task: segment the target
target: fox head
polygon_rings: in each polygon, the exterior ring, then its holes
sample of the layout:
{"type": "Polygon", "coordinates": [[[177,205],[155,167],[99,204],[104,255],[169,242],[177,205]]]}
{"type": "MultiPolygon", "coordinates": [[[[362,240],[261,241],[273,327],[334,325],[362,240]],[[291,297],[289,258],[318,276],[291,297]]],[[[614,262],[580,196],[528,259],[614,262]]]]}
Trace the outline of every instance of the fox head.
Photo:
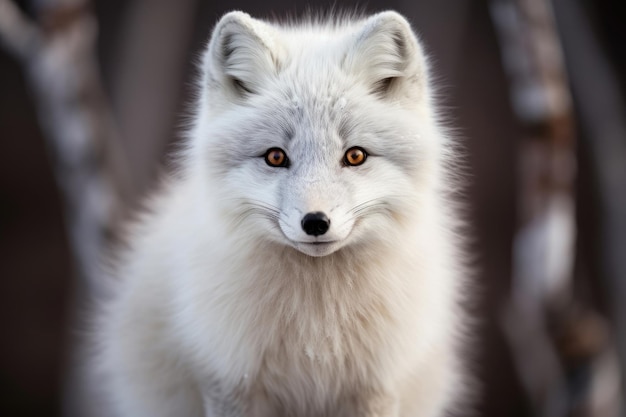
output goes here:
{"type": "Polygon", "coordinates": [[[219,211],[223,223],[261,244],[272,242],[312,256],[326,256],[347,247],[357,247],[374,243],[391,244],[419,218],[423,200],[435,191],[444,141],[432,110],[426,60],[421,47],[408,22],[396,12],[383,12],[362,20],[339,20],[331,24],[278,25],[255,19],[242,12],[232,12],[225,15],[216,25],[203,59],[203,75],[200,82],[199,107],[190,145],[191,173],[204,179],[210,191],[207,197],[219,211]]]}

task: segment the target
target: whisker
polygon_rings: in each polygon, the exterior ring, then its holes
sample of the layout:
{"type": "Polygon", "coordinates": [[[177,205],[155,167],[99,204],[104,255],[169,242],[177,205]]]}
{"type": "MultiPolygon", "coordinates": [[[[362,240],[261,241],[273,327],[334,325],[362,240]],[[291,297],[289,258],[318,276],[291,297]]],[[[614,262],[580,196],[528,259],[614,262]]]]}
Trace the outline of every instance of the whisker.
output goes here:
{"type": "Polygon", "coordinates": [[[281,212],[279,208],[263,201],[244,198],[230,198],[229,200],[234,201],[238,203],[238,208],[236,215],[233,220],[233,225],[237,227],[241,225],[246,219],[254,217],[266,219],[273,223],[278,223],[281,217],[281,212]]]}
{"type": "Polygon", "coordinates": [[[357,218],[363,216],[367,214],[380,213],[388,213],[390,210],[390,204],[387,197],[383,199],[381,198],[376,198],[368,200],[358,204],[348,211],[347,214],[352,214],[353,218],[357,218]]]}
{"type": "Polygon", "coordinates": [[[377,215],[388,216],[392,216],[403,209],[392,202],[397,199],[403,201],[407,199],[401,195],[387,195],[381,198],[375,198],[364,201],[357,204],[347,211],[348,218],[344,221],[348,222],[355,221],[366,216],[377,215]]]}

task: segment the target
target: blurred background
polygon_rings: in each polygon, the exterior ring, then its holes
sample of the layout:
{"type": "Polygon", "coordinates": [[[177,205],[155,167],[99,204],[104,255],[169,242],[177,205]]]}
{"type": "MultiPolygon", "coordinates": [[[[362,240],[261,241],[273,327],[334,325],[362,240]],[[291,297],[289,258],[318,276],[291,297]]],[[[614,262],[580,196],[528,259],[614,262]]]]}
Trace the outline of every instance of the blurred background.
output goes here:
{"type": "Polygon", "coordinates": [[[617,0],[522,0],[322,1],[298,2],[282,0],[213,2],[197,0],[0,0],[0,357],[0,416],[31,416],[104,417],[81,372],[79,343],[89,299],[101,291],[93,269],[102,250],[115,242],[118,224],[135,210],[168,166],[168,152],[175,150],[192,99],[197,60],[215,22],[226,10],[241,9],[256,17],[277,18],[300,16],[308,10],[358,9],[366,13],[395,8],[412,22],[430,55],[444,115],[457,130],[466,152],[467,191],[462,198],[466,203],[480,297],[471,310],[481,321],[475,336],[478,347],[471,363],[482,392],[475,407],[477,416],[578,416],[624,416],[622,376],[626,368],[626,73],[626,10],[617,0]]]}

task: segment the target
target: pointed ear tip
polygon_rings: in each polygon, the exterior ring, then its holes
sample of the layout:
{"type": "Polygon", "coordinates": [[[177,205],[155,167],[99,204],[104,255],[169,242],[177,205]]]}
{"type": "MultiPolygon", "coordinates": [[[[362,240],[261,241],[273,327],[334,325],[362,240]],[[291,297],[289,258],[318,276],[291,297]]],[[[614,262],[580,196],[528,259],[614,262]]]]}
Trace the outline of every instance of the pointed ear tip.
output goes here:
{"type": "Polygon", "coordinates": [[[213,30],[212,38],[218,38],[222,33],[243,32],[253,34],[259,36],[266,32],[266,28],[270,25],[266,25],[264,21],[254,18],[247,13],[240,11],[231,11],[222,16],[222,18],[218,21],[213,30]]]}
{"type": "Polygon", "coordinates": [[[247,21],[251,19],[250,15],[242,11],[238,10],[234,10],[226,13],[220,18],[219,23],[238,22],[242,22],[247,21]]]}
{"type": "Polygon", "coordinates": [[[387,10],[378,13],[372,16],[373,19],[380,22],[396,22],[410,26],[409,22],[405,16],[393,10],[387,10]]]}
{"type": "Polygon", "coordinates": [[[214,35],[221,32],[222,28],[229,27],[232,25],[241,27],[245,28],[249,28],[253,26],[253,18],[248,14],[242,11],[235,10],[228,12],[221,17],[217,23],[214,28],[214,35]]]}
{"type": "Polygon", "coordinates": [[[418,49],[421,49],[421,41],[420,37],[413,27],[410,21],[403,15],[393,10],[387,10],[376,14],[371,17],[372,27],[384,28],[386,30],[399,30],[395,33],[401,34],[399,35],[407,39],[411,39],[410,43],[417,44],[418,49]]]}

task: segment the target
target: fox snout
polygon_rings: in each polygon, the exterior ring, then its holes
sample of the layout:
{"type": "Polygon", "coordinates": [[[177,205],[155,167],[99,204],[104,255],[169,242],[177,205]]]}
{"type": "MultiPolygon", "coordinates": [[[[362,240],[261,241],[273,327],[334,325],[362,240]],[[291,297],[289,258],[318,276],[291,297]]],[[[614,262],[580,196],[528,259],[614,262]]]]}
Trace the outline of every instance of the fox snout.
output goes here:
{"type": "Polygon", "coordinates": [[[326,214],[317,210],[316,212],[309,212],[302,218],[301,225],[302,228],[307,235],[317,236],[325,234],[328,230],[330,226],[330,220],[326,214]]]}

